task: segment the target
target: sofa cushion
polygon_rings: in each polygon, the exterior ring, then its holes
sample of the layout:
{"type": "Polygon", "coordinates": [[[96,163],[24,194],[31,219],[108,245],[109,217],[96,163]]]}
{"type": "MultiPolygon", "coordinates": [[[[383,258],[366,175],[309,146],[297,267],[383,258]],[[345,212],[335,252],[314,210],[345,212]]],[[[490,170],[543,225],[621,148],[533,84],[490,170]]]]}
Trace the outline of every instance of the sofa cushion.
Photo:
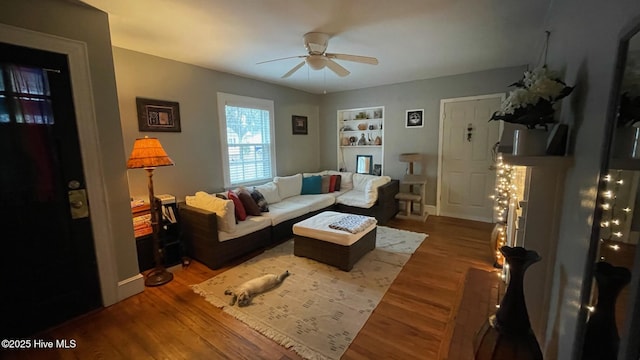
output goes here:
{"type": "Polygon", "coordinates": [[[322,176],[315,175],[308,177],[303,177],[302,182],[301,194],[322,194],[322,176]]]}
{"type": "Polygon", "coordinates": [[[302,174],[298,174],[290,176],[282,177],[275,176],[273,182],[276,184],[280,198],[283,200],[289,197],[295,196],[301,194],[302,184],[302,174]]]}
{"type": "Polygon", "coordinates": [[[252,198],[258,207],[261,212],[268,212],[269,210],[268,203],[264,196],[258,190],[254,188],[254,189],[250,194],[252,198]]]}
{"type": "Polygon", "coordinates": [[[222,232],[218,231],[218,241],[222,242],[225,241],[238,238],[255,232],[257,231],[271,226],[271,219],[267,218],[263,216],[248,216],[245,221],[243,221],[236,225],[236,230],[232,233],[222,232]]]}
{"type": "Polygon", "coordinates": [[[187,205],[195,207],[215,213],[216,215],[218,230],[230,233],[234,232],[236,228],[234,201],[221,199],[215,196],[199,190],[194,196],[186,196],[185,199],[187,205]]]}
{"type": "Polygon", "coordinates": [[[318,176],[326,175],[327,173],[326,169],[325,171],[322,171],[314,173],[303,173],[303,177],[318,176]]]}
{"type": "Polygon", "coordinates": [[[267,182],[269,183],[253,187],[256,189],[263,195],[268,204],[274,204],[281,201],[281,198],[279,194],[277,185],[273,182],[267,182]]]}
{"type": "Polygon", "coordinates": [[[300,195],[286,199],[274,205],[271,205],[269,213],[264,213],[263,216],[271,218],[272,226],[275,226],[283,222],[306,214],[313,211],[321,210],[334,204],[335,200],[334,196],[327,194],[318,194],[316,195],[300,195]]]}
{"type": "Polygon", "coordinates": [[[229,190],[227,195],[229,199],[233,201],[235,209],[235,215],[236,219],[240,221],[244,221],[246,219],[247,215],[246,211],[241,201],[236,193],[231,190],[229,190]]]}
{"type": "Polygon", "coordinates": [[[365,192],[357,190],[350,190],[345,192],[336,198],[336,203],[355,207],[364,208],[371,208],[375,203],[375,201],[371,202],[367,200],[365,196],[365,192]]]}
{"type": "Polygon", "coordinates": [[[261,216],[261,210],[253,199],[249,192],[244,188],[239,188],[236,192],[245,210],[247,215],[261,216]]]}

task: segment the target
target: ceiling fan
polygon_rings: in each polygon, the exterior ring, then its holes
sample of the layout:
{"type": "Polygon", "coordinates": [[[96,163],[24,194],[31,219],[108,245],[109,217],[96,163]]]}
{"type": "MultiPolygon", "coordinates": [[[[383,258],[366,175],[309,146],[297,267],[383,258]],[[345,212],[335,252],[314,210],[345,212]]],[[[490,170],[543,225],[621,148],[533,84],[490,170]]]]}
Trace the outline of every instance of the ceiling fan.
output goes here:
{"type": "Polygon", "coordinates": [[[378,60],[373,57],[333,53],[327,53],[326,50],[328,45],[329,35],[324,33],[316,32],[310,32],[303,35],[304,44],[308,54],[306,55],[293,56],[265,61],[256,64],[260,64],[294,58],[304,58],[304,60],[281,77],[286,79],[302,67],[306,63],[312,70],[320,70],[326,67],[341,77],[347,76],[351,73],[342,66],[333,60],[334,59],[356,62],[374,65],[378,65],[378,60]]]}

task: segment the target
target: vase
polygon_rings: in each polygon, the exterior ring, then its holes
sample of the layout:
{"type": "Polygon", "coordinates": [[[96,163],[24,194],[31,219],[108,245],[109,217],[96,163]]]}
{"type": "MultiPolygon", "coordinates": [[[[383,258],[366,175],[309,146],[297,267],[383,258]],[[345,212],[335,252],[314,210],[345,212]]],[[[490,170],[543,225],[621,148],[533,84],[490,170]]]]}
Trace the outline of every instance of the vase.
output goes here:
{"type": "Polygon", "coordinates": [[[631,272],[626,268],[613,266],[606,262],[597,262],[595,270],[595,277],[598,289],[597,304],[587,323],[584,341],[582,359],[585,360],[613,360],[617,359],[620,338],[617,329],[615,318],[615,307],[617,298],[620,292],[629,282],[631,278],[631,272]]]}
{"type": "Polygon", "coordinates": [[[524,296],[523,283],[525,272],[529,266],[541,260],[537,252],[519,247],[502,246],[500,250],[509,266],[510,280],[497,312],[486,321],[477,334],[474,343],[474,354],[476,360],[497,360],[501,359],[536,360],[543,360],[541,349],[531,327],[524,296]]]}
{"type": "Polygon", "coordinates": [[[514,131],[513,150],[512,154],[520,156],[537,156],[546,155],[548,131],[539,129],[518,129],[514,131]]]}
{"type": "Polygon", "coordinates": [[[640,128],[632,127],[624,127],[615,129],[615,136],[612,148],[612,157],[618,159],[640,159],[640,128]]]}

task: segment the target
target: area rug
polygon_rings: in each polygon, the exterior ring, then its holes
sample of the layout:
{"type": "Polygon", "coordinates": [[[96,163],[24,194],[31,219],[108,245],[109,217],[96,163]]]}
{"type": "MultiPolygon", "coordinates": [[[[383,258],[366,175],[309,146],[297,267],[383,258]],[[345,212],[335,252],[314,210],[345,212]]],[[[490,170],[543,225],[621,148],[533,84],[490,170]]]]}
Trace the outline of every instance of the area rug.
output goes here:
{"type": "Polygon", "coordinates": [[[419,233],[378,226],[375,248],[356,263],[349,273],[310,259],[293,256],[293,240],[288,241],[246,262],[197,285],[192,286],[193,290],[211,303],[282,345],[293,350],[305,359],[340,359],[411,255],[428,235],[419,233]],[[268,273],[279,274],[287,270],[291,273],[280,286],[255,297],[247,307],[229,306],[231,297],[224,294],[225,290],[231,290],[246,281],[268,273]]]}

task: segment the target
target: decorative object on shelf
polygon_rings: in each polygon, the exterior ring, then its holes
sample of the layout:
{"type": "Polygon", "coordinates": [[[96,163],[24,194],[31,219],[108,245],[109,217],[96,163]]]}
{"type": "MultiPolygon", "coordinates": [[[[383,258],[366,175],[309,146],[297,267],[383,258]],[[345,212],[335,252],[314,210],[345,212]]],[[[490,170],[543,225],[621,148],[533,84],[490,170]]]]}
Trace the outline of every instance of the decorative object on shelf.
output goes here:
{"type": "Polygon", "coordinates": [[[348,146],[350,143],[349,137],[345,136],[344,135],[341,139],[341,145],[344,146],[348,146]]]}
{"type": "Polygon", "coordinates": [[[179,109],[179,103],[177,102],[149,99],[137,97],[136,101],[139,131],[156,132],[181,132],[181,127],[179,109]]]}
{"type": "Polygon", "coordinates": [[[143,168],[147,171],[148,179],[148,189],[152,228],[155,268],[146,275],[145,286],[159,286],[169,282],[173,279],[173,274],[166,270],[163,263],[163,250],[161,247],[159,235],[159,208],[154,194],[153,179],[153,172],[156,167],[163,166],[170,166],[174,165],[173,161],[170,159],[157,138],[144,137],[136,139],[131,153],[127,163],[127,168],[132,169],[143,168]]]}
{"type": "Polygon", "coordinates": [[[352,145],[356,145],[357,139],[355,136],[351,136],[349,139],[350,144],[352,145]]]}
{"type": "Polygon", "coordinates": [[[366,141],[364,133],[362,133],[360,138],[357,143],[357,145],[367,145],[367,141],[366,141]]]}
{"type": "Polygon", "coordinates": [[[617,298],[622,289],[630,282],[631,277],[631,273],[627,268],[614,266],[606,262],[603,261],[596,263],[595,276],[598,288],[598,293],[597,304],[587,323],[582,354],[582,360],[586,360],[617,359],[620,339],[616,325],[615,314],[615,307],[617,298]]]}
{"type": "Polygon", "coordinates": [[[514,133],[513,150],[511,154],[521,156],[539,156],[547,154],[546,153],[548,132],[543,129],[515,129],[514,133]]]}
{"type": "Polygon", "coordinates": [[[367,123],[359,123],[357,126],[358,130],[366,130],[368,126],[367,127],[367,123]]]}
{"type": "Polygon", "coordinates": [[[416,109],[412,110],[406,110],[405,127],[408,128],[416,128],[423,127],[424,125],[424,109],[416,109]]]}
{"type": "Polygon", "coordinates": [[[382,110],[380,109],[376,109],[378,110],[374,110],[374,119],[378,119],[382,118],[382,110]]]}
{"type": "Polygon", "coordinates": [[[381,176],[382,175],[381,170],[382,172],[382,168],[381,164],[374,164],[373,170],[372,174],[377,176],[381,176]]]}
{"type": "Polygon", "coordinates": [[[382,140],[381,136],[377,136],[374,141],[374,145],[382,145],[382,140]]]}
{"type": "Polygon", "coordinates": [[[296,135],[297,134],[307,135],[308,133],[308,118],[305,116],[292,115],[292,134],[296,135]]]}
{"type": "Polygon", "coordinates": [[[357,155],[356,158],[356,173],[363,174],[371,174],[372,172],[372,158],[374,158],[370,155],[357,155]]]}
{"type": "Polygon", "coordinates": [[[525,272],[529,266],[541,260],[537,252],[519,247],[502,246],[500,250],[505,258],[509,268],[510,280],[504,296],[496,313],[488,319],[477,334],[474,343],[474,354],[476,360],[483,360],[514,359],[513,354],[517,354],[517,359],[522,360],[530,359],[540,360],[544,359],[541,350],[531,327],[524,296],[523,283],[525,272]]]}

